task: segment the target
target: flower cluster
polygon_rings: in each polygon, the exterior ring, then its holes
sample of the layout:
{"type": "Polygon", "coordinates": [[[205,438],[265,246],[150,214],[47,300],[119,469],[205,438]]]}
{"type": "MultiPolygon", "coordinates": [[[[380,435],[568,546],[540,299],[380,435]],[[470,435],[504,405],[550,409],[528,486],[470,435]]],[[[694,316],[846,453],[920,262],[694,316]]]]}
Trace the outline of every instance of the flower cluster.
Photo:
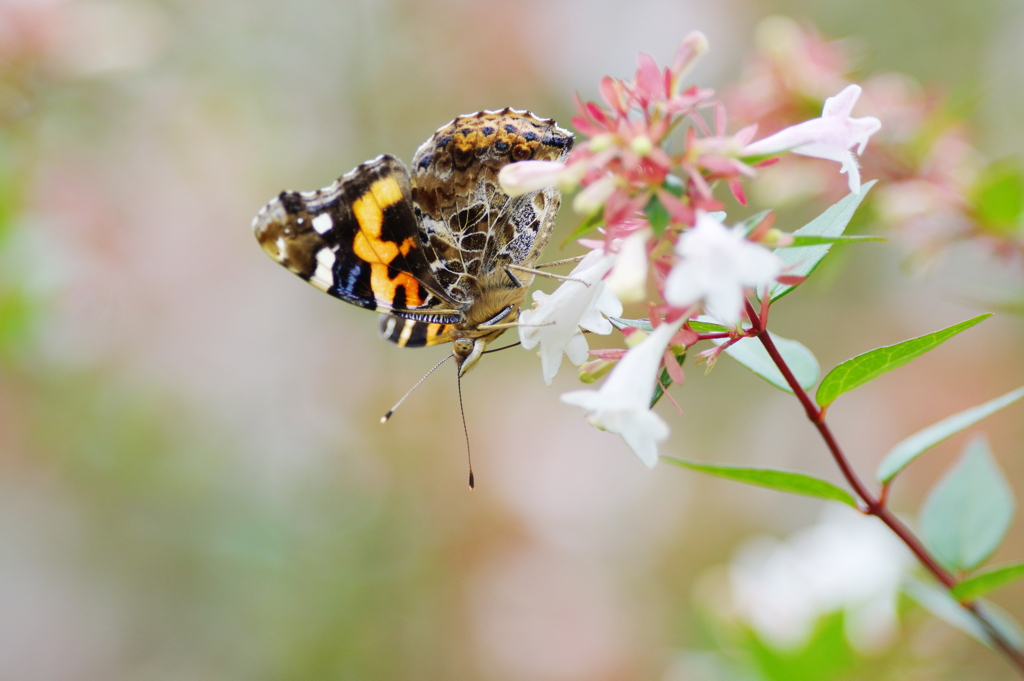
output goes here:
{"type": "Polygon", "coordinates": [[[709,359],[750,332],[742,326],[748,295],[788,277],[782,261],[769,249],[783,240],[769,218],[726,227],[715,191],[723,184],[741,204],[746,204],[742,182],[787,152],[837,161],[853,193],[861,189],[857,157],[880,126],[878,119],[850,117],[861,90],[852,84],[825,101],[821,116],[792,125],[756,141],[756,124],[729,135],[725,109],[710,90],[684,84],[685,76],[708,46],[703,34],[694,33],[683,39],[670,66],[660,68],[651,56],[642,54],[632,80],[602,79],[599,90],[604,104],[576,100],[577,115],[571,121],[583,138],[565,162],[526,161],[505,166],[498,177],[506,193],[516,197],[552,185],[576,193],[572,207],[585,218],[578,235],[597,229],[603,238],[579,240],[592,250],[553,295],[534,294],[534,309],[521,312],[521,342],[526,349],[538,348],[545,382],[551,383],[564,355],[579,366],[592,354],[598,359],[584,366],[581,378],[595,379],[611,370],[600,389],[567,392],[562,401],[585,409],[591,425],[619,435],[648,467],[657,462],[657,443],[668,437],[668,425],[652,411],[655,393],[684,378],[679,359],[688,347],[705,338],[691,329],[690,320],[703,311],[721,325],[722,333],[712,337],[729,339],[710,353],[709,359]],[[611,334],[614,322],[624,331],[628,348],[590,350],[582,332],[611,334]],[[648,321],[628,326],[618,319],[624,303],[646,303],[648,321]]]}
{"type": "MultiPolygon", "coordinates": [[[[918,259],[930,260],[952,242],[967,239],[982,241],[1002,256],[1024,256],[1024,231],[1020,209],[1006,211],[1007,205],[1024,205],[1024,167],[1005,161],[987,164],[972,144],[968,123],[951,113],[943,95],[925,89],[904,74],[882,73],[864,79],[861,109],[884,122],[884,129],[863,159],[866,172],[886,182],[872,202],[879,219],[903,239],[918,259]]],[[[741,81],[723,95],[731,111],[739,122],[757,123],[763,131],[775,132],[801,122],[833,93],[849,85],[854,62],[845,43],[825,40],[813,26],[777,16],[762,20],[756,31],[756,49],[745,66],[741,81]]],[[[755,194],[775,205],[821,197],[831,202],[845,190],[836,177],[823,173],[806,161],[792,156],[781,161],[778,168],[751,189],[755,194]]],[[[850,188],[855,184],[851,173],[850,188]]]]}

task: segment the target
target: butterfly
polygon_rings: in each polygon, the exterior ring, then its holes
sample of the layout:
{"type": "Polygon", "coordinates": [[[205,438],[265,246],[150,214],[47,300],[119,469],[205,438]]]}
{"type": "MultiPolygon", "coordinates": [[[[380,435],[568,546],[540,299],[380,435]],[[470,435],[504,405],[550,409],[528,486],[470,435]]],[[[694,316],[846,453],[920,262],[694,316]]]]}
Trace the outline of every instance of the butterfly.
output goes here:
{"type": "Polygon", "coordinates": [[[270,257],[318,289],[354,305],[379,312],[379,335],[402,347],[420,347],[452,342],[460,377],[475,365],[489,344],[514,325],[535,272],[531,269],[551,235],[560,202],[559,190],[552,187],[510,198],[498,184],[498,173],[506,164],[526,160],[563,160],[571,150],[574,136],[550,119],[540,118],[529,112],[509,108],[463,115],[439,129],[417,151],[408,170],[398,158],[385,154],[362,164],[323,189],[305,192],[283,191],[259,211],[252,223],[257,240],[270,257]]]}

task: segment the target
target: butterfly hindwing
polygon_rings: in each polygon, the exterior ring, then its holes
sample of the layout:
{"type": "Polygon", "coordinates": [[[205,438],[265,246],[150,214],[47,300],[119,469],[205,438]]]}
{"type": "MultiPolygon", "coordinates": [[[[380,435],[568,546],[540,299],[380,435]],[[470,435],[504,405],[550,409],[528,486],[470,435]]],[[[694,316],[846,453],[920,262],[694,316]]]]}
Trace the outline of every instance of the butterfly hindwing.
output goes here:
{"type": "Polygon", "coordinates": [[[380,337],[402,347],[421,347],[441,344],[454,341],[454,325],[399,318],[393,315],[382,314],[378,321],[378,332],[380,337]]]}

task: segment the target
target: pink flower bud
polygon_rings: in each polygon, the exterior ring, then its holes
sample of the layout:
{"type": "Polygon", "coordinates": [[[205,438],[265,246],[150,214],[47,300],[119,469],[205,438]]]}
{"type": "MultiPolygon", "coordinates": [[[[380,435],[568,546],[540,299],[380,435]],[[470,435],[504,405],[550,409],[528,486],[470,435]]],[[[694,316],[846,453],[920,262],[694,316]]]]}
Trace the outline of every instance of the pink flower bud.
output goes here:
{"type": "Polygon", "coordinates": [[[562,172],[565,168],[565,163],[558,161],[545,161],[528,160],[508,164],[499,171],[498,179],[503,191],[511,197],[515,197],[559,184],[562,172]]]}

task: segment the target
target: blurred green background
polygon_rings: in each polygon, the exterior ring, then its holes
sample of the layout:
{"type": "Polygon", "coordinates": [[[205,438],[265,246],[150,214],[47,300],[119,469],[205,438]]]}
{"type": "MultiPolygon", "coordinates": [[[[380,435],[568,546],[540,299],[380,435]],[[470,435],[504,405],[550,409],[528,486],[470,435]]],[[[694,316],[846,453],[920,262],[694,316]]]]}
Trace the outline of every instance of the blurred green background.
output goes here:
{"type": "MultiPolygon", "coordinates": [[[[0,0],[0,571],[0,680],[483,679],[705,681],[680,651],[723,647],[703,592],[743,540],[760,533],[783,537],[817,521],[821,503],[705,478],[664,465],[649,473],[617,438],[595,430],[557,395],[578,385],[569,366],[546,388],[536,358],[517,349],[491,356],[463,383],[478,489],[466,490],[465,454],[453,371],[438,371],[383,428],[377,420],[447,349],[402,350],[376,339],[375,316],[322,295],[268,260],[250,234],[251,216],[279,190],[320,188],[365,159],[387,152],[408,160],[421,141],[456,115],[484,108],[522,107],[569,124],[572,91],[594,98],[601,75],[630,76],[639,50],[666,62],[686,32],[704,30],[712,46],[692,80],[719,89],[737,78],[757,21],[775,12],[810,19],[828,36],[855,39],[864,71],[896,70],[974,101],[979,147],[993,158],[1024,150],[1024,7],[1014,0],[830,0],[637,0],[240,1],[0,0]]],[[[806,343],[826,368],[858,352],[940,328],[976,314],[972,299],[1020,284],[1021,270],[965,243],[927,273],[907,272],[897,243],[838,249],[819,275],[772,312],[777,332],[806,343]]],[[[865,477],[892,444],[923,426],[1024,384],[1024,320],[1004,314],[840,401],[830,412],[837,432],[865,477]]],[[[689,364],[687,385],[672,390],[687,417],[659,405],[674,431],[662,452],[694,459],[787,467],[839,479],[795,401],[725,359],[707,377],[689,364]]],[[[1013,674],[999,658],[948,626],[911,611],[900,638],[870,678],[1009,679],[1013,674]]],[[[894,489],[894,507],[909,517],[967,440],[962,436],[937,448],[905,474],[894,489]]],[[[1005,474],[1024,496],[1024,421],[1018,406],[983,423],[1005,474]]],[[[996,560],[1024,557],[1024,526],[1017,522],[996,560]]],[[[995,595],[1006,611],[1024,615],[1024,583],[995,595]]],[[[576,221],[566,210],[552,243],[560,242],[576,221]]],[[[780,214],[778,227],[795,229],[799,217],[780,214]]]]}

